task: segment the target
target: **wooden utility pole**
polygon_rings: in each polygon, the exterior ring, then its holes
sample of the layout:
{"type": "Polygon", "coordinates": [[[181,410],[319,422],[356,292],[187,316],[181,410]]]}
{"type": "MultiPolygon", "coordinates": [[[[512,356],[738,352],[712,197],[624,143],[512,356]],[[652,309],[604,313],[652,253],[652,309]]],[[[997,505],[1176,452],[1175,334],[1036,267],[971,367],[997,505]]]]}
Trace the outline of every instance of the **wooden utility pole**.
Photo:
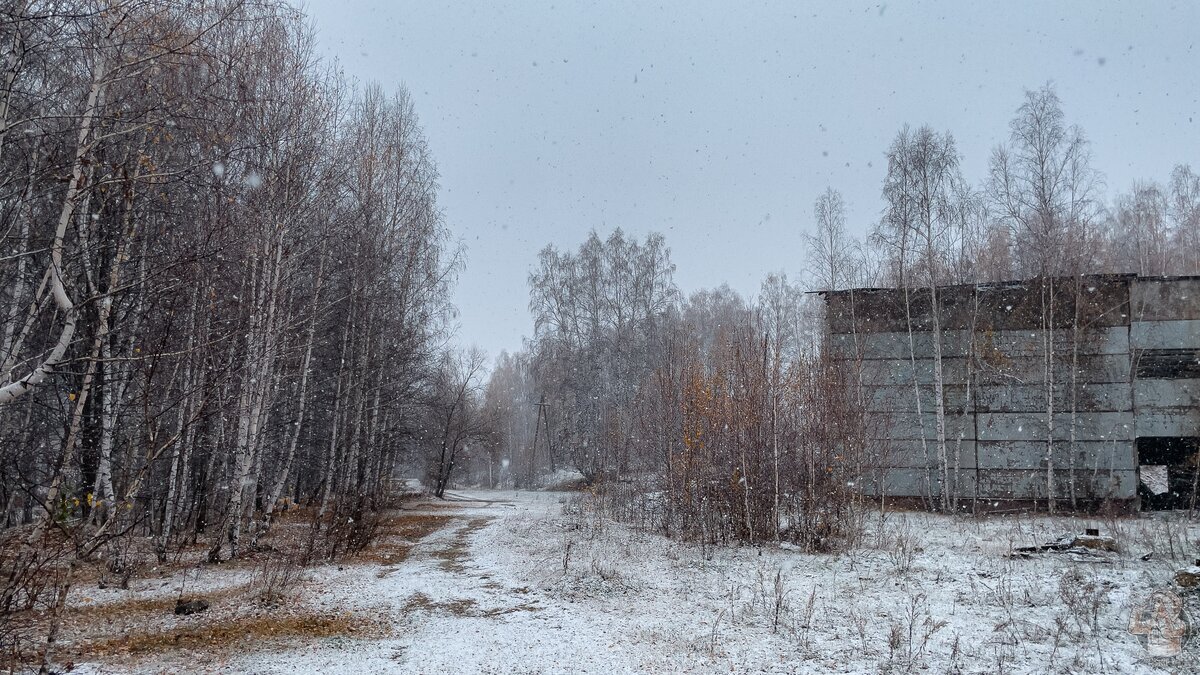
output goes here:
{"type": "Polygon", "coordinates": [[[535,420],[535,436],[530,457],[530,482],[532,483],[536,475],[536,456],[539,436],[542,429],[545,428],[547,451],[550,467],[552,473],[556,470],[553,451],[551,435],[549,426],[548,413],[549,404],[545,400],[544,394],[538,403],[533,404],[537,409],[535,420]]]}

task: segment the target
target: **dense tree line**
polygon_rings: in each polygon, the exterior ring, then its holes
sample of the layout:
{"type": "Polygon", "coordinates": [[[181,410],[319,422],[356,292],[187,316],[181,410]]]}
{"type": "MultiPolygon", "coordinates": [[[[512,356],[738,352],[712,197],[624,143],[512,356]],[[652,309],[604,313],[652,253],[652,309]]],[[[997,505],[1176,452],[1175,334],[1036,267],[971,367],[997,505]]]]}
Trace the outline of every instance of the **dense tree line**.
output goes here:
{"type": "Polygon", "coordinates": [[[794,539],[814,549],[842,545],[854,516],[853,483],[869,469],[864,459],[872,450],[860,412],[845,386],[851,374],[824,355],[813,313],[817,301],[783,275],[769,275],[753,303],[725,286],[682,297],[672,279],[674,267],[662,237],[654,234],[639,242],[618,229],[603,239],[595,232],[576,251],[543,250],[529,280],[536,333],[525,351],[499,358],[486,389],[485,406],[493,431],[482,444],[488,449],[469,465],[474,476],[496,484],[507,479],[520,486],[537,486],[541,477],[573,469],[613,512],[665,533],[710,542],[794,539]]]}
{"type": "Polygon", "coordinates": [[[275,0],[18,1],[6,3],[0,21],[0,270],[0,521],[9,542],[35,543],[49,532],[70,533],[77,555],[90,556],[119,534],[149,535],[161,558],[189,542],[203,541],[213,561],[254,547],[281,504],[311,504],[318,525],[359,521],[388,492],[397,467],[427,440],[430,406],[437,406],[450,286],[460,261],[436,205],[437,174],[408,92],[351,86],[316,56],[312,31],[300,11],[275,0]]]}

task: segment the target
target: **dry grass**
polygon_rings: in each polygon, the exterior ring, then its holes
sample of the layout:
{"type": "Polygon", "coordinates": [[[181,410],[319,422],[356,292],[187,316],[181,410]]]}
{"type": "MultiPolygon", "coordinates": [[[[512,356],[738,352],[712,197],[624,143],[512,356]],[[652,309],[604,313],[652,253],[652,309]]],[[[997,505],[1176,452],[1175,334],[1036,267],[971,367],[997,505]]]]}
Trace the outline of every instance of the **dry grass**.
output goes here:
{"type": "Polygon", "coordinates": [[[453,539],[444,549],[437,551],[434,555],[441,560],[440,565],[443,570],[459,573],[466,571],[466,562],[468,558],[469,546],[468,538],[470,534],[481,529],[494,519],[489,517],[473,518],[456,531],[453,539]]]}
{"type": "Polygon", "coordinates": [[[142,656],[184,649],[216,653],[231,649],[246,650],[248,642],[287,641],[308,638],[320,638],[349,635],[368,636],[374,634],[381,626],[362,617],[349,614],[286,613],[271,613],[231,618],[224,618],[197,625],[129,633],[120,637],[85,641],[74,644],[68,651],[78,657],[142,656]]]}
{"type": "MultiPolygon", "coordinates": [[[[147,636],[170,630],[181,621],[196,621],[175,616],[174,610],[178,601],[204,600],[211,608],[200,620],[215,621],[217,616],[228,616],[230,607],[236,607],[249,596],[250,586],[245,582],[230,586],[197,592],[168,592],[148,597],[130,593],[114,600],[93,602],[87,597],[69,603],[63,613],[56,655],[99,657],[114,651],[114,645],[128,641],[135,647],[123,651],[133,653],[140,649],[139,634],[147,636]]],[[[45,609],[21,613],[8,619],[11,627],[20,629],[23,641],[40,645],[47,633],[51,615],[45,609]]],[[[27,651],[0,659],[0,669],[13,668],[34,663],[39,658],[36,651],[27,651]]],[[[187,644],[187,635],[180,638],[187,644]]]]}
{"type": "Polygon", "coordinates": [[[536,604],[527,602],[510,607],[495,608],[481,612],[478,616],[485,617],[494,617],[521,611],[526,611],[533,612],[542,610],[536,604]]]}
{"type": "Polygon", "coordinates": [[[286,509],[277,509],[272,515],[273,523],[272,528],[276,525],[309,525],[314,519],[318,511],[317,507],[313,506],[304,506],[302,507],[293,507],[286,509]]]}
{"type": "Polygon", "coordinates": [[[356,560],[386,564],[397,564],[406,560],[416,542],[443,528],[456,519],[454,516],[419,513],[398,513],[383,518],[379,525],[379,532],[374,542],[356,556],[356,560]]]}
{"type": "Polygon", "coordinates": [[[429,611],[445,611],[457,616],[469,616],[477,603],[472,599],[459,599],[442,602],[437,602],[425,593],[417,592],[409,597],[404,606],[404,612],[412,612],[420,610],[429,611]]]}
{"type": "MultiPolygon", "coordinates": [[[[297,605],[265,611],[255,599],[254,581],[241,580],[228,586],[180,593],[165,590],[150,597],[131,593],[126,597],[74,600],[67,606],[57,652],[69,658],[133,659],[185,650],[221,654],[233,649],[245,650],[256,643],[337,636],[367,637],[382,630],[382,625],[365,617],[304,609],[297,605]],[[211,606],[207,612],[189,617],[176,617],[173,610],[178,601],[204,600],[211,606]]],[[[388,512],[381,520],[377,539],[353,559],[357,562],[382,564],[380,575],[396,571],[417,543],[461,518],[453,513],[404,510],[388,512]]],[[[305,509],[296,509],[278,514],[270,532],[260,540],[258,549],[248,550],[234,560],[223,561],[216,570],[252,570],[257,574],[266,562],[285,552],[296,552],[310,534],[311,514],[305,509]]],[[[148,561],[140,566],[134,579],[163,579],[163,584],[196,567],[210,568],[204,560],[209,545],[203,539],[164,563],[153,563],[150,553],[139,551],[136,559],[148,561]]],[[[77,568],[76,587],[82,596],[105,579],[104,564],[98,563],[77,568]]],[[[436,609],[460,615],[475,611],[473,601],[455,601],[438,605],[436,609]]],[[[35,610],[24,615],[32,631],[42,626],[49,617],[35,610]]]]}
{"type": "MultiPolygon", "coordinates": [[[[185,650],[221,653],[236,645],[240,649],[262,640],[318,638],[339,635],[366,636],[377,624],[362,617],[304,609],[292,602],[290,607],[274,606],[269,614],[264,610],[256,587],[271,561],[290,559],[300,551],[311,534],[313,509],[299,508],[275,513],[275,521],[256,547],[213,567],[206,560],[211,542],[204,535],[192,544],[178,548],[166,562],[155,562],[150,540],[137,540],[124,554],[136,568],[130,579],[150,581],[143,592],[115,595],[101,591],[117,587],[104,559],[76,567],[73,598],[65,608],[56,653],[68,658],[133,659],[162,652],[185,650]],[[226,585],[200,590],[187,588],[183,594],[167,589],[195,569],[206,569],[219,580],[225,572],[239,574],[226,585]],[[211,609],[192,617],[178,617],[173,613],[178,601],[204,600],[211,609]],[[244,577],[247,570],[252,574],[248,583],[244,577]],[[162,589],[151,591],[161,581],[162,589]]],[[[355,562],[382,564],[382,574],[397,571],[416,543],[460,518],[453,513],[391,509],[381,519],[377,540],[355,558],[355,562]]],[[[50,618],[45,611],[35,610],[23,613],[5,627],[32,636],[42,635],[50,618]]],[[[0,671],[11,664],[7,654],[0,662],[0,671]]],[[[32,658],[37,655],[21,653],[12,658],[32,658]]],[[[471,608],[451,606],[452,610],[465,612],[471,608]]]]}
{"type": "Polygon", "coordinates": [[[538,611],[542,609],[531,603],[523,603],[510,607],[500,607],[483,610],[477,610],[477,601],[466,598],[437,602],[424,593],[418,592],[410,596],[404,607],[405,612],[423,611],[436,612],[446,612],[459,617],[480,617],[491,618],[521,611],[538,611]]]}
{"type": "Polygon", "coordinates": [[[386,536],[396,536],[412,541],[417,541],[444,527],[455,518],[455,516],[427,514],[422,513],[410,514],[401,513],[384,518],[380,523],[380,533],[386,536]]]}
{"type": "Polygon", "coordinates": [[[196,600],[204,600],[211,606],[231,598],[247,596],[251,590],[248,584],[239,584],[232,586],[204,592],[196,592],[148,598],[133,597],[111,602],[74,604],[68,608],[68,626],[74,623],[89,624],[100,622],[109,622],[143,614],[172,614],[178,600],[185,602],[196,600]]]}

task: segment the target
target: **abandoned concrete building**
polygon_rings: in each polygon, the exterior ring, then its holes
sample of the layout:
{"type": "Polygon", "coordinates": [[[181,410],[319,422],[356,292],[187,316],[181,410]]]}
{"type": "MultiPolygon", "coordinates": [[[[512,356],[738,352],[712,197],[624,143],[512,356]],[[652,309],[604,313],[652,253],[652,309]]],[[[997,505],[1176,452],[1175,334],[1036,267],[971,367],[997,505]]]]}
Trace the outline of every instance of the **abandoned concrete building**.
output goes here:
{"type": "Polygon", "coordinates": [[[876,439],[880,451],[868,492],[887,498],[919,499],[956,508],[1002,508],[1018,505],[1094,508],[1109,503],[1125,509],[1165,509],[1195,507],[1200,443],[1200,277],[1141,277],[1133,275],[1096,275],[993,284],[936,287],[936,313],[932,311],[930,289],[859,289],[823,293],[834,352],[858,381],[867,412],[866,436],[876,439]],[[942,390],[942,434],[938,430],[937,389],[942,390]]]}

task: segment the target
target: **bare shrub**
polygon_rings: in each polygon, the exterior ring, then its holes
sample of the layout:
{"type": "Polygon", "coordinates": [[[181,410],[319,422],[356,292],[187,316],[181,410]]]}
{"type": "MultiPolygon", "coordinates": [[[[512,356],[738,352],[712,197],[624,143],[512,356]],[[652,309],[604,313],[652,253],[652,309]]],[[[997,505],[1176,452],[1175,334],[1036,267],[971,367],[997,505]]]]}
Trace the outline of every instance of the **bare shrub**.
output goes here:
{"type": "Polygon", "coordinates": [[[23,529],[15,529],[4,533],[0,541],[0,665],[15,672],[21,664],[40,663],[43,667],[49,664],[60,624],[65,599],[73,578],[75,567],[73,542],[56,529],[47,530],[36,542],[27,541],[29,532],[23,529]]]}
{"type": "MultiPolygon", "coordinates": [[[[788,593],[782,579],[782,569],[777,566],[772,587],[773,592],[772,597],[773,601],[771,606],[772,612],[772,631],[777,633],[782,616],[788,607],[788,593]]],[[[813,593],[813,599],[815,599],[815,587],[813,593]]]]}
{"type": "Polygon", "coordinates": [[[568,574],[570,565],[571,552],[575,542],[573,539],[567,539],[564,544],[564,548],[562,560],[562,569],[564,575],[568,574]]]}
{"type": "Polygon", "coordinates": [[[1187,522],[1170,513],[1165,513],[1141,522],[1149,524],[1149,531],[1143,526],[1142,541],[1150,548],[1150,552],[1156,557],[1170,560],[1174,562],[1192,562],[1200,551],[1200,544],[1188,541],[1187,522]]]}
{"type": "Polygon", "coordinates": [[[624,585],[623,577],[617,568],[609,562],[598,557],[593,557],[590,564],[591,571],[602,581],[624,585]]]}
{"type": "Polygon", "coordinates": [[[374,504],[374,500],[367,497],[360,497],[351,501],[337,502],[330,506],[327,513],[314,512],[310,525],[307,539],[300,559],[303,566],[317,560],[334,560],[344,556],[360,553],[370,545],[380,533],[384,513],[374,504]]]}
{"type": "Polygon", "coordinates": [[[644,526],[645,522],[629,517],[633,514],[625,505],[629,501],[644,497],[644,493],[636,492],[623,488],[618,484],[604,484],[593,485],[586,493],[571,496],[562,500],[563,512],[566,517],[565,527],[571,531],[579,533],[580,538],[592,542],[605,531],[605,518],[613,518],[634,524],[644,526]]]}
{"type": "Polygon", "coordinates": [[[867,630],[868,622],[867,617],[855,609],[851,609],[849,614],[852,624],[859,639],[859,646],[864,654],[869,653],[869,648],[870,644],[867,635],[867,630]]]}
{"type": "Polygon", "coordinates": [[[824,353],[798,356],[786,362],[762,343],[772,341],[769,329],[750,320],[725,327],[707,353],[682,337],[683,361],[659,372],[643,388],[639,399],[643,437],[667,440],[666,449],[652,448],[664,460],[657,468],[630,476],[601,473],[594,493],[614,517],[669,536],[700,542],[703,546],[741,542],[787,541],[808,552],[841,552],[859,544],[868,508],[862,496],[862,482],[877,449],[855,392],[853,368],[824,353]]]}
{"type": "Polygon", "coordinates": [[[934,619],[929,610],[926,596],[922,593],[915,593],[910,595],[900,617],[890,623],[888,636],[889,658],[890,665],[902,667],[910,671],[918,666],[929,653],[930,642],[934,635],[948,624],[944,621],[934,619]]]}
{"type": "Polygon", "coordinates": [[[101,586],[110,585],[127,590],[131,581],[146,564],[146,556],[143,551],[139,550],[137,538],[132,536],[117,536],[108,541],[104,547],[104,553],[105,571],[100,580],[101,586]]]}
{"type": "Polygon", "coordinates": [[[813,628],[816,600],[816,587],[814,586],[811,590],[808,598],[804,605],[800,619],[800,648],[806,651],[811,649],[811,632],[813,628]]]}
{"type": "Polygon", "coordinates": [[[721,621],[724,617],[726,610],[724,608],[719,611],[712,624],[710,639],[708,649],[710,655],[715,655],[717,651],[718,637],[718,629],[721,621]]]}
{"type": "Polygon", "coordinates": [[[1059,596],[1065,605],[1067,615],[1075,625],[1079,637],[1094,636],[1099,630],[1099,617],[1101,609],[1108,603],[1112,584],[1093,578],[1085,577],[1078,569],[1070,568],[1060,576],[1058,583],[1059,596]]]}
{"type": "Polygon", "coordinates": [[[772,567],[760,566],[756,568],[756,585],[755,592],[763,614],[769,618],[773,633],[777,633],[784,617],[791,609],[789,600],[790,592],[784,580],[782,567],[777,564],[772,567]]]}
{"type": "Polygon", "coordinates": [[[250,584],[250,593],[263,605],[271,606],[279,604],[300,580],[302,568],[300,551],[286,550],[284,551],[269,551],[256,563],[250,584]]]}
{"type": "Polygon", "coordinates": [[[917,555],[923,548],[923,543],[919,535],[912,527],[908,518],[902,518],[897,524],[892,531],[888,548],[886,549],[888,559],[898,574],[906,575],[912,571],[917,555]]]}

